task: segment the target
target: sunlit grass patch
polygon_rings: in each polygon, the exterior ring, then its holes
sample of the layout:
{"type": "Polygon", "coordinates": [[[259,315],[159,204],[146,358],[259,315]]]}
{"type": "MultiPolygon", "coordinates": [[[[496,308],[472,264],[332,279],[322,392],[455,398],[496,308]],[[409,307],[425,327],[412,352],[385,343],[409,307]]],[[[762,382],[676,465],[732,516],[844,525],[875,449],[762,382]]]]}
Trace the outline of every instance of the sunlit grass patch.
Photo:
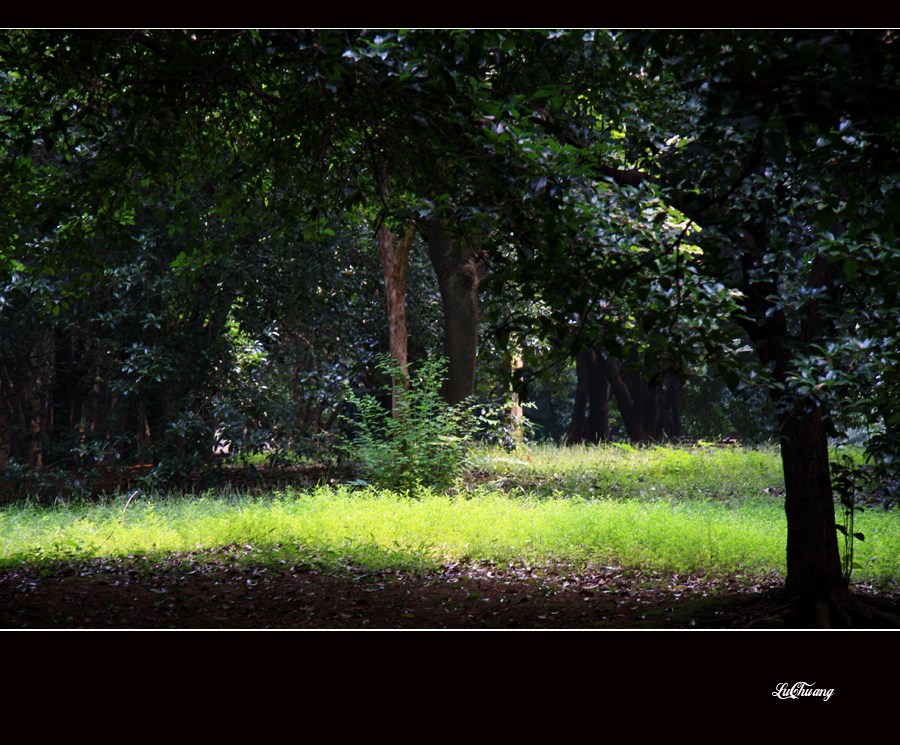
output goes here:
{"type": "Polygon", "coordinates": [[[681,503],[629,500],[521,499],[485,490],[469,497],[451,497],[426,492],[413,499],[380,490],[321,489],[241,502],[211,498],[137,502],[123,514],[117,504],[4,512],[2,563],[196,551],[236,544],[249,544],[267,549],[272,557],[305,558],[327,563],[361,563],[378,568],[397,566],[412,568],[466,560],[600,562],[676,571],[779,571],[783,561],[784,532],[782,515],[770,505],[745,505],[732,509],[707,502],[681,503]]]}
{"type": "Polygon", "coordinates": [[[509,454],[487,449],[476,449],[470,455],[473,467],[503,484],[537,491],[542,494],[556,492],[587,497],[739,500],[776,494],[784,487],[780,457],[775,448],[753,449],[725,447],[635,447],[627,445],[575,446],[563,448],[550,445],[538,445],[528,450],[509,454]]]}
{"type": "MultiPolygon", "coordinates": [[[[128,501],[125,496],[100,503],[73,503],[54,506],[10,505],[0,510],[0,565],[100,558],[212,552],[228,547],[252,547],[245,560],[260,563],[309,563],[324,566],[360,565],[376,569],[414,570],[467,561],[586,564],[597,563],[668,572],[760,575],[784,572],[786,530],[776,453],[736,449],[608,448],[536,448],[528,458],[485,451],[477,454],[478,483],[464,483],[448,494],[422,489],[408,493],[348,486],[274,492],[262,498],[214,492],[184,499],[142,494],[128,501]]],[[[867,538],[856,546],[856,579],[895,580],[900,574],[900,511],[870,510],[859,514],[857,527],[867,538]]]]}

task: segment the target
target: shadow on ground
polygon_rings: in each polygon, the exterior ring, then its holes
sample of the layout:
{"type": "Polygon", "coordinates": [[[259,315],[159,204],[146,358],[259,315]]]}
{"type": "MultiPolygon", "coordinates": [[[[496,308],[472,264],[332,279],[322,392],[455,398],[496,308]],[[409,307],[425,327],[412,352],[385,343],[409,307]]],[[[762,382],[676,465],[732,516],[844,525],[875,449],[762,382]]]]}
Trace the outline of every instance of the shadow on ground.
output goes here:
{"type": "MultiPolygon", "coordinates": [[[[351,566],[327,570],[313,564],[258,566],[233,560],[240,547],[214,555],[183,555],[159,561],[146,558],[66,563],[46,567],[26,566],[0,571],[0,628],[93,629],[220,628],[269,629],[713,629],[792,628],[788,609],[778,601],[779,578],[709,577],[655,574],[614,567],[455,565],[428,572],[374,572],[351,566]]],[[[900,592],[894,590],[875,597],[873,588],[860,587],[856,590],[888,611],[900,612],[900,592]]]]}

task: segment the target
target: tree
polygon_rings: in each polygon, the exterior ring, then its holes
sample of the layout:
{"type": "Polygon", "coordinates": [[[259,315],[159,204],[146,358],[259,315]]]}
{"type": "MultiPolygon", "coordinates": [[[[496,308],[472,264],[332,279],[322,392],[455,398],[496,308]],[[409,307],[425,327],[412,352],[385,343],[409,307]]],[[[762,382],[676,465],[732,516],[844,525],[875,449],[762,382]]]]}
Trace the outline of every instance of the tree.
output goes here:
{"type": "Polygon", "coordinates": [[[587,442],[594,443],[609,441],[610,437],[609,420],[609,403],[611,391],[609,380],[603,370],[600,359],[603,351],[597,347],[592,347],[576,354],[576,368],[577,380],[573,415],[567,435],[567,442],[574,444],[587,442]]]}
{"type": "MultiPolygon", "coordinates": [[[[679,39],[674,46],[696,62],[699,116],[691,119],[695,141],[673,158],[669,181],[682,190],[690,182],[703,196],[701,240],[711,257],[710,270],[741,289],[743,310],[734,317],[746,331],[767,373],[766,385],[779,410],[786,487],[788,591],[814,609],[821,624],[862,611],[849,597],[838,554],[826,440],[845,396],[864,381],[859,364],[844,368],[840,350],[859,345],[859,328],[871,311],[858,288],[857,256],[871,256],[874,247],[893,242],[897,203],[893,188],[897,172],[897,117],[900,100],[893,38],[889,32],[865,33],[703,36],[692,39],[689,52],[679,39]]],[[[883,263],[874,273],[876,277],[897,259],[891,249],[877,248],[883,263]]],[[[866,339],[875,347],[893,349],[893,332],[866,339]]],[[[873,282],[882,314],[895,315],[877,280],[873,282]]]]}
{"type": "MultiPolygon", "coordinates": [[[[576,352],[600,344],[620,359],[639,360],[657,375],[686,372],[690,365],[714,364],[733,385],[763,385],[778,408],[786,486],[788,593],[823,624],[869,613],[851,598],[839,565],[826,438],[843,411],[869,407],[892,387],[895,334],[882,320],[897,317],[896,293],[883,285],[896,261],[895,243],[898,97],[895,39],[891,32],[817,33],[631,34],[586,39],[597,63],[575,100],[564,96],[542,121],[559,143],[556,178],[567,187],[533,204],[544,216],[524,223],[541,231],[519,235],[519,248],[502,267],[508,283],[523,288],[523,300],[539,297],[556,323],[542,325],[576,352]],[[859,282],[864,265],[875,309],[869,308],[859,282]],[[749,343],[758,363],[749,367],[743,354],[749,343]],[[557,218],[556,235],[547,232],[548,214],[557,218]],[[687,241],[700,251],[684,252],[687,241]],[[620,78],[610,86],[613,68],[620,78]]],[[[885,433],[895,430],[897,420],[883,416],[885,433]]],[[[606,377],[616,380],[611,364],[606,377]]]]}
{"type": "Polygon", "coordinates": [[[896,318],[896,294],[883,286],[883,278],[897,260],[893,245],[896,219],[897,119],[900,90],[896,83],[896,55],[892,33],[728,34],[626,36],[628,56],[640,52],[641,77],[651,92],[637,121],[625,121],[634,162],[604,172],[624,189],[664,187],[661,197],[703,228],[693,239],[703,248],[701,275],[730,288],[739,302],[729,315],[746,331],[762,369],[734,369],[719,356],[719,367],[736,383],[741,377],[765,385],[778,408],[786,487],[788,590],[823,625],[868,613],[851,599],[840,567],[826,441],[844,399],[860,402],[871,399],[862,388],[882,389],[895,341],[894,333],[872,318],[896,318]],[[859,285],[861,264],[865,264],[876,308],[873,314],[859,285]],[[856,350],[867,349],[867,366],[856,350]],[[876,349],[883,363],[871,364],[876,349]]]}
{"type": "MultiPolygon", "coordinates": [[[[271,144],[285,142],[278,118],[259,114],[272,103],[263,92],[274,79],[285,80],[282,70],[265,68],[246,34],[52,33],[11,32],[2,39],[4,82],[3,177],[22,207],[12,211],[3,254],[13,270],[9,275],[11,293],[26,291],[38,308],[39,332],[53,339],[39,367],[19,364],[4,384],[4,400],[21,415],[10,420],[12,441],[27,441],[12,454],[22,463],[40,465],[51,444],[69,451],[92,439],[119,454],[138,448],[155,459],[210,454],[216,428],[209,408],[224,370],[231,368],[230,317],[234,302],[253,293],[246,270],[281,230],[308,232],[311,220],[286,224],[284,218],[315,190],[296,193],[274,187],[290,184],[298,174],[280,169],[271,144]],[[24,401],[40,403],[33,415],[21,408],[24,401]],[[248,119],[234,114],[247,108],[248,119]],[[26,442],[40,439],[40,449],[26,442]]],[[[316,150],[317,131],[310,126],[293,151],[316,150]]],[[[26,317],[13,308],[10,329],[26,317]]],[[[308,161],[303,176],[309,178],[317,169],[308,161]]]]}
{"type": "MultiPolygon", "coordinates": [[[[432,202],[446,204],[443,189],[459,159],[450,146],[470,147],[455,113],[447,119],[447,140],[429,126],[430,109],[440,109],[463,76],[427,75],[433,70],[452,69],[462,50],[433,35],[289,32],[44,33],[13,32],[2,41],[11,115],[4,133],[10,146],[7,165],[34,160],[33,149],[53,151],[59,179],[77,178],[76,204],[59,207],[83,233],[88,219],[93,242],[124,240],[125,244],[164,246],[154,264],[160,281],[182,286],[199,277],[218,277],[215,313],[171,311],[204,323],[193,332],[221,348],[215,353],[195,341],[185,346],[205,358],[202,365],[165,355],[159,344],[132,337],[126,346],[134,352],[121,363],[136,376],[131,391],[142,400],[160,398],[143,430],[158,434],[189,421],[177,413],[179,398],[215,377],[208,372],[230,366],[221,359],[231,327],[236,308],[258,307],[255,268],[269,265],[270,246],[286,243],[304,250],[365,209],[381,246],[392,352],[405,363],[405,278],[416,222],[430,219],[432,202]],[[109,227],[100,227],[90,205],[96,194],[106,201],[99,213],[109,217],[109,227]],[[402,226],[396,249],[391,225],[402,226]],[[191,374],[176,374],[183,363],[191,374]],[[437,167],[444,154],[450,166],[437,167]],[[165,358],[173,364],[161,371],[165,358]]],[[[451,390],[458,390],[459,348],[469,358],[462,395],[472,392],[475,347],[451,344],[451,390]]],[[[61,359],[49,376],[61,395],[75,400],[72,362],[61,359]]],[[[22,256],[40,276],[30,239],[17,234],[10,241],[10,256],[22,256]]],[[[459,233],[448,228],[442,232],[441,250],[455,253],[459,233]]],[[[39,181],[24,182],[19,164],[14,187],[31,199],[39,181]]],[[[28,430],[28,415],[20,404],[17,431],[28,430]]],[[[96,248],[85,242],[84,257],[93,262],[96,248]]],[[[456,265],[442,260],[442,278],[456,265]]],[[[92,377],[89,364],[81,369],[80,380],[92,377]]],[[[109,269],[126,259],[110,254],[109,269]]],[[[478,298],[470,292],[461,300],[471,306],[478,298]]],[[[459,328],[455,307],[448,327],[459,328]]],[[[482,65],[482,57],[475,53],[468,65],[482,65]]],[[[83,297],[85,285],[76,285],[72,294],[83,297]]],[[[181,336],[163,332],[159,338],[174,340],[181,336]]],[[[52,408],[73,409],[64,400],[52,408]]]]}

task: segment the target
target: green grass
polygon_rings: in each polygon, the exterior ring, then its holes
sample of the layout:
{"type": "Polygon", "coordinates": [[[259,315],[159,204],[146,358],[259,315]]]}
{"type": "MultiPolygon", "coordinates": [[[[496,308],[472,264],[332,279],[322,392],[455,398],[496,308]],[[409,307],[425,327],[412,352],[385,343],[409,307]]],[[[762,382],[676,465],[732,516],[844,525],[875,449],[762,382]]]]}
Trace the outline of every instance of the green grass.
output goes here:
{"type": "Polygon", "coordinates": [[[523,490],[544,494],[562,493],[590,498],[682,499],[745,500],[777,493],[783,486],[780,457],[776,448],[755,449],[706,447],[656,447],[637,448],[627,445],[567,447],[540,446],[519,454],[507,454],[485,449],[477,450],[471,456],[472,466],[492,478],[501,486],[514,485],[523,490]]]}
{"type": "MultiPolygon", "coordinates": [[[[330,566],[360,564],[376,569],[418,569],[467,560],[506,563],[600,563],[670,572],[737,573],[748,576],[784,572],[785,524],[778,457],[774,451],[603,447],[563,449],[537,448],[529,460],[485,450],[475,454],[479,486],[461,483],[451,495],[420,491],[411,497],[381,490],[344,487],[278,492],[262,499],[213,493],[191,498],[138,497],[127,504],[124,497],[100,504],[74,503],[55,506],[13,505],[0,509],[0,565],[205,551],[236,545],[253,547],[253,562],[315,563],[330,566]]],[[[900,513],[871,509],[858,516],[857,527],[867,538],[856,546],[857,579],[894,581],[900,574],[900,513]]]]}

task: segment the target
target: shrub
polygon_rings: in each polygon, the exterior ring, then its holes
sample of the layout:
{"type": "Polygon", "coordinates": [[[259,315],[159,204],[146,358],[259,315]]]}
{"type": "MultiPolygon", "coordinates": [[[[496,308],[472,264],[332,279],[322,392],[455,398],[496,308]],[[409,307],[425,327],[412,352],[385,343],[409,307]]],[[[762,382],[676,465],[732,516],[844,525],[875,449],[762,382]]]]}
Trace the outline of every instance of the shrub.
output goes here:
{"type": "MultiPolygon", "coordinates": [[[[403,370],[393,358],[385,358],[377,365],[394,383],[394,412],[386,410],[378,398],[372,395],[359,395],[348,389],[348,399],[357,408],[359,419],[353,422],[356,433],[349,443],[350,456],[359,462],[370,482],[390,489],[407,490],[420,486],[442,489],[447,487],[460,475],[473,428],[470,407],[464,404],[448,405],[439,394],[445,378],[446,362],[441,358],[430,358],[421,364],[415,375],[410,375],[408,387],[403,385],[403,370]]],[[[392,389],[386,386],[385,392],[389,397],[392,389]]]]}

